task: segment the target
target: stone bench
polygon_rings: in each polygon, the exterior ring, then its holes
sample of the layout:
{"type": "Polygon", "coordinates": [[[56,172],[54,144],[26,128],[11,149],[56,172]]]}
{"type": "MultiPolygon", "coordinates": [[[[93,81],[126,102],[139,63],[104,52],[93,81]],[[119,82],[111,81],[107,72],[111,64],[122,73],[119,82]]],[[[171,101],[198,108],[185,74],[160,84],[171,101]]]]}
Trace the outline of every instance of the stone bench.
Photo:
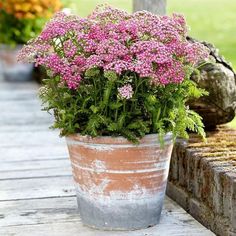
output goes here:
{"type": "Polygon", "coordinates": [[[203,143],[196,135],[192,135],[188,141],[184,140],[178,140],[173,151],[170,167],[170,171],[167,191],[167,195],[172,198],[199,221],[218,235],[223,236],[236,236],[236,131],[221,125],[216,131],[207,133],[207,143],[203,143]]]}

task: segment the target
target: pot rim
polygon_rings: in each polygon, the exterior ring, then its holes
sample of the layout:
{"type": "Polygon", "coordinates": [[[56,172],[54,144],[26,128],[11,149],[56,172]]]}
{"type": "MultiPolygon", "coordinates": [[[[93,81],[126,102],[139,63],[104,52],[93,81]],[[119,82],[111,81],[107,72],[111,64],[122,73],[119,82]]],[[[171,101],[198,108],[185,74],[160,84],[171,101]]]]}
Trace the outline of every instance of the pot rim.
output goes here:
{"type": "MultiPolygon", "coordinates": [[[[139,140],[139,144],[135,144],[125,138],[126,137],[120,136],[102,136],[94,137],[87,135],[81,135],[80,133],[77,133],[66,136],[66,139],[67,143],[79,143],[98,144],[105,144],[110,145],[123,144],[132,145],[136,146],[142,144],[147,144],[160,145],[160,142],[158,138],[158,134],[157,133],[153,134],[148,134],[139,140]]],[[[172,142],[173,138],[173,132],[169,132],[164,135],[163,140],[165,145],[166,144],[172,142]]]]}

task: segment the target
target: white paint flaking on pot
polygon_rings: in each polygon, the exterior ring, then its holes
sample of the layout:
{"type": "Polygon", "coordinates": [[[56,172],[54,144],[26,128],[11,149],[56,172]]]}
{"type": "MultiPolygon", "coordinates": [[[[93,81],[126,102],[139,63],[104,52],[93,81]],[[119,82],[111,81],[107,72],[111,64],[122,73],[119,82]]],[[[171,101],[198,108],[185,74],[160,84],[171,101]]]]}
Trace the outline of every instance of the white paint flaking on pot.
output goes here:
{"type": "Polygon", "coordinates": [[[169,161],[168,160],[166,161],[153,163],[154,168],[157,168],[159,170],[165,169],[169,167],[169,161]]]}
{"type": "Polygon", "coordinates": [[[109,184],[110,180],[106,179],[103,179],[101,183],[98,185],[93,184],[91,188],[88,190],[90,191],[88,191],[91,196],[99,196],[103,195],[103,193],[108,184],[109,184]]]}
{"type": "Polygon", "coordinates": [[[100,172],[105,172],[106,170],[106,166],[104,161],[98,160],[94,160],[96,161],[93,161],[91,165],[95,172],[99,173],[100,172]]]}
{"type": "Polygon", "coordinates": [[[100,151],[113,151],[114,149],[115,148],[110,146],[112,145],[106,145],[102,144],[98,145],[92,145],[90,144],[87,146],[88,145],[82,145],[87,147],[90,146],[88,147],[91,149],[92,149],[100,151]]]}
{"type": "Polygon", "coordinates": [[[99,144],[94,144],[81,142],[67,138],[66,141],[67,141],[67,145],[77,145],[75,146],[79,145],[83,147],[100,151],[113,151],[116,146],[117,145],[113,145],[99,144]]]}
{"type": "Polygon", "coordinates": [[[148,165],[148,163],[152,164],[156,163],[156,161],[154,158],[153,160],[149,160],[135,161],[137,162],[131,161],[127,161],[124,163],[130,164],[128,163],[135,164],[140,164],[147,163],[148,165]]]}
{"type": "Polygon", "coordinates": [[[78,161],[82,160],[83,158],[87,158],[85,157],[79,153],[75,151],[71,150],[70,151],[70,156],[74,158],[78,161]]]}
{"type": "Polygon", "coordinates": [[[84,191],[77,183],[76,185],[76,189],[80,196],[88,198],[91,202],[96,201],[94,202],[99,202],[99,204],[104,203],[117,202],[118,205],[119,201],[122,205],[123,201],[131,202],[135,201],[140,202],[138,203],[144,202],[150,199],[157,198],[161,195],[161,196],[165,195],[165,190],[162,186],[161,188],[156,190],[155,193],[151,192],[144,188],[140,189],[140,188],[127,192],[119,191],[111,191],[109,195],[100,194],[106,187],[109,182],[109,180],[104,180],[100,187],[93,186],[94,190],[86,191],[84,191]]]}
{"type": "Polygon", "coordinates": [[[100,167],[100,169],[96,169],[87,167],[81,166],[76,163],[72,162],[72,166],[76,167],[74,168],[80,168],[78,169],[89,171],[89,172],[102,173],[120,174],[140,173],[145,173],[156,172],[160,171],[165,170],[166,166],[167,166],[166,164],[164,165],[160,163],[159,162],[156,166],[155,164],[155,168],[151,168],[135,170],[113,170],[103,169],[103,171],[100,167]]]}
{"type": "Polygon", "coordinates": [[[99,184],[95,184],[91,179],[92,178],[86,178],[87,180],[87,185],[80,185],[76,183],[76,188],[82,193],[84,193],[84,195],[91,196],[100,196],[104,195],[104,191],[110,182],[110,180],[106,178],[103,179],[99,184]]]}

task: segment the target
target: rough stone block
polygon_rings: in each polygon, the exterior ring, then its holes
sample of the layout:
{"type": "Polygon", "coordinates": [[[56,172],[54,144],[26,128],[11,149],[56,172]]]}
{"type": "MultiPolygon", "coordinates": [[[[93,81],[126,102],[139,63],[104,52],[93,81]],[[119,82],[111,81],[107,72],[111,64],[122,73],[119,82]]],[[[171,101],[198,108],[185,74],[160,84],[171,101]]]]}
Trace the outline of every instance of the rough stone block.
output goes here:
{"type": "Polygon", "coordinates": [[[236,236],[236,149],[236,131],[226,127],[219,127],[217,131],[207,133],[208,139],[208,143],[203,143],[196,135],[192,135],[187,144],[186,141],[178,140],[176,144],[175,150],[172,155],[169,183],[167,187],[167,194],[181,205],[184,209],[188,211],[199,221],[218,235],[223,236],[236,236]]]}
{"type": "Polygon", "coordinates": [[[173,199],[181,206],[187,211],[188,209],[189,201],[189,197],[187,193],[182,189],[181,188],[176,186],[174,183],[168,182],[166,192],[167,195],[173,199]]]}

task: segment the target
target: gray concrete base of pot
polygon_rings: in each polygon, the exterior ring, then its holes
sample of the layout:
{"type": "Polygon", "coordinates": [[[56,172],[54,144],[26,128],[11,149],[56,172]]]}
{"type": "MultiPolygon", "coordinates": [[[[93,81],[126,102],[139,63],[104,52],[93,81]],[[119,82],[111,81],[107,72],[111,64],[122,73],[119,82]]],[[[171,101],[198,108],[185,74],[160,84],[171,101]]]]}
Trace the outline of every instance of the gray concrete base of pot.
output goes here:
{"type": "Polygon", "coordinates": [[[78,206],[81,218],[84,225],[94,228],[102,230],[134,230],[146,228],[153,226],[159,223],[160,218],[165,195],[165,191],[164,190],[158,194],[151,196],[151,199],[137,199],[123,200],[119,199],[109,200],[105,199],[101,200],[95,199],[89,199],[87,195],[84,197],[82,193],[77,189],[77,198],[78,206]]]}

